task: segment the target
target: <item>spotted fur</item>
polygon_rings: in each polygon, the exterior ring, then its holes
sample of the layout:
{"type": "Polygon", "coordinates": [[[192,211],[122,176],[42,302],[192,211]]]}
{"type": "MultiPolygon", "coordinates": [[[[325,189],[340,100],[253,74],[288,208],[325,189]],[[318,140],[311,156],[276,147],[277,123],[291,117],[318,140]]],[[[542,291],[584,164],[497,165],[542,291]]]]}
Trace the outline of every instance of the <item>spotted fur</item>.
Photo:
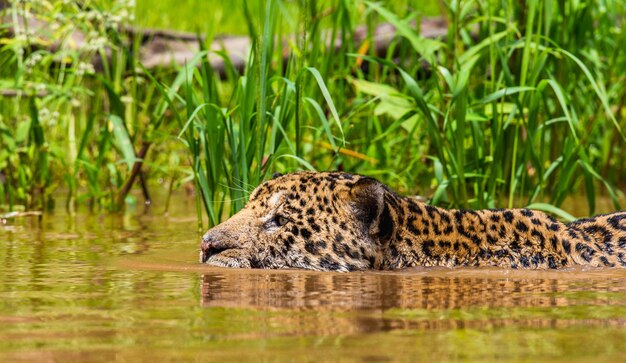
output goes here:
{"type": "Polygon", "coordinates": [[[626,267],[626,212],[617,212],[563,224],[545,213],[528,209],[448,210],[432,206],[396,194],[373,178],[338,172],[300,172],[278,176],[262,184],[254,190],[246,207],[225,222],[211,229],[202,237],[200,262],[219,266],[253,268],[299,268],[317,270],[347,271],[373,269],[395,269],[416,266],[492,266],[540,269],[555,269],[575,265],[603,267],[626,267]]]}

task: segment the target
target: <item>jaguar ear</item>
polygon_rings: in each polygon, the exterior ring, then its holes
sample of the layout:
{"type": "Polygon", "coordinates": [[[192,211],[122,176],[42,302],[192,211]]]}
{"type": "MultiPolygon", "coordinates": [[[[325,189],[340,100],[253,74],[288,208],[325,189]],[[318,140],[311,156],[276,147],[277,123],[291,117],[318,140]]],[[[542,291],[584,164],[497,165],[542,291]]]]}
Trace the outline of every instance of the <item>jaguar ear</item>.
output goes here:
{"type": "Polygon", "coordinates": [[[375,235],[386,234],[389,228],[388,223],[388,219],[386,216],[389,212],[385,206],[384,200],[386,189],[384,185],[375,179],[367,177],[364,177],[356,182],[350,189],[350,202],[354,209],[358,219],[362,221],[369,230],[370,235],[375,235]]]}
{"type": "Polygon", "coordinates": [[[272,175],[272,179],[275,179],[284,175],[281,173],[275,172],[277,173],[273,173],[272,175]]]}

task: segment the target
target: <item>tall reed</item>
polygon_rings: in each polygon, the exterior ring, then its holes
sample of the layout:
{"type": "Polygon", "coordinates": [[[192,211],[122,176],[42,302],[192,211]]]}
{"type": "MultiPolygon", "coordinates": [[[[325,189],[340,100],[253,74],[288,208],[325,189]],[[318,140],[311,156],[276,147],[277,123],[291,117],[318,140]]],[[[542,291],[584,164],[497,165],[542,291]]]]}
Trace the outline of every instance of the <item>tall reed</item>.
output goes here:
{"type": "MultiPolygon", "coordinates": [[[[253,45],[244,71],[238,72],[223,54],[227,68],[221,77],[209,65],[206,48],[174,73],[144,69],[119,42],[117,31],[105,30],[114,52],[111,63],[81,79],[75,72],[83,58],[59,64],[51,54],[34,79],[46,79],[50,96],[42,98],[1,99],[0,147],[0,205],[31,204],[40,189],[47,195],[62,179],[68,184],[70,199],[119,209],[118,192],[127,182],[141,144],[155,145],[145,161],[149,179],[170,178],[170,186],[192,180],[197,192],[198,227],[203,229],[205,215],[210,226],[243,207],[252,188],[273,173],[301,169],[337,169],[376,176],[402,193],[427,195],[434,204],[465,208],[529,206],[572,218],[560,208],[568,197],[586,195],[588,211],[572,211],[578,215],[594,213],[597,194],[608,193],[617,209],[625,174],[624,139],[626,44],[624,18],[626,7],[621,1],[586,2],[563,0],[517,2],[510,0],[443,1],[439,3],[449,29],[442,39],[425,39],[419,32],[420,15],[409,0],[387,2],[302,0],[297,3],[269,0],[251,4],[242,1],[244,22],[253,45]],[[397,34],[384,54],[377,54],[373,36],[374,27],[383,21],[395,25],[397,34]],[[43,108],[58,112],[59,127],[52,127],[43,108]],[[368,25],[366,38],[357,40],[357,26],[368,25]]],[[[12,44],[1,48],[0,59],[3,88],[23,86],[25,65],[32,53],[20,56],[12,44]]],[[[205,35],[210,40],[216,30],[210,26],[205,35]]]]}
{"type": "MultiPolygon", "coordinates": [[[[369,60],[396,69],[399,75],[398,93],[408,97],[412,104],[402,116],[416,117],[415,127],[420,128],[430,146],[427,152],[432,163],[435,176],[433,203],[447,202],[455,206],[476,208],[502,206],[498,197],[509,196],[502,204],[508,207],[528,205],[553,211],[582,184],[588,199],[589,213],[594,213],[596,189],[599,185],[609,194],[618,209],[617,190],[602,170],[617,161],[609,158],[615,150],[623,150],[625,139],[618,113],[624,113],[623,105],[616,107],[624,97],[624,85],[615,87],[614,71],[622,61],[618,55],[624,40],[619,28],[625,9],[622,2],[606,2],[608,10],[577,2],[495,2],[491,1],[461,2],[447,2],[446,13],[449,23],[448,36],[441,42],[424,39],[403,20],[376,3],[367,3],[368,7],[398,28],[406,47],[410,47],[416,61],[397,66],[381,59],[369,60]],[[430,73],[417,80],[413,77],[425,63],[430,73]],[[611,34],[619,34],[615,41],[607,42],[611,34]],[[549,201],[553,206],[544,205],[540,201],[549,201]],[[415,107],[420,111],[413,116],[415,107]]],[[[381,97],[381,92],[364,87],[360,79],[356,84],[361,93],[381,97]]],[[[624,175],[622,164],[616,173],[624,175]]]]}

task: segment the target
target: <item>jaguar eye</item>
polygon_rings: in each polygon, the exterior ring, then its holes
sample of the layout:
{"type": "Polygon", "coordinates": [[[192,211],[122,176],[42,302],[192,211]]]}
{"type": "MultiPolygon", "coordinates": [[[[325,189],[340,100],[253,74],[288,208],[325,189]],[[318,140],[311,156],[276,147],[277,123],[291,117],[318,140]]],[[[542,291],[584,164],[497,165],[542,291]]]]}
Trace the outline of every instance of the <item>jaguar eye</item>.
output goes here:
{"type": "Polygon", "coordinates": [[[276,224],[279,226],[283,226],[289,222],[290,220],[285,217],[278,215],[276,215],[274,219],[276,224]]]}

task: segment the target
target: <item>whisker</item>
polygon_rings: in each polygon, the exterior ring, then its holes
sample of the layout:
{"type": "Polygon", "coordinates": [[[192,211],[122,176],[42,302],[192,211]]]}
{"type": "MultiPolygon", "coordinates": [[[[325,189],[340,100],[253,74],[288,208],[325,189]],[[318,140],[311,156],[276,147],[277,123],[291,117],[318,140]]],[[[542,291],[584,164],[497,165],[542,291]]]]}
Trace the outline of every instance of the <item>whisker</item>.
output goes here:
{"type": "Polygon", "coordinates": [[[233,181],[237,183],[239,187],[243,187],[248,188],[250,189],[247,191],[251,192],[256,186],[252,185],[253,184],[245,183],[242,179],[234,178],[233,177],[233,181]]]}
{"type": "Polygon", "coordinates": [[[227,189],[232,190],[238,191],[242,192],[247,193],[249,194],[251,191],[237,187],[230,186],[223,184],[220,183],[220,187],[221,186],[227,189]]]}

